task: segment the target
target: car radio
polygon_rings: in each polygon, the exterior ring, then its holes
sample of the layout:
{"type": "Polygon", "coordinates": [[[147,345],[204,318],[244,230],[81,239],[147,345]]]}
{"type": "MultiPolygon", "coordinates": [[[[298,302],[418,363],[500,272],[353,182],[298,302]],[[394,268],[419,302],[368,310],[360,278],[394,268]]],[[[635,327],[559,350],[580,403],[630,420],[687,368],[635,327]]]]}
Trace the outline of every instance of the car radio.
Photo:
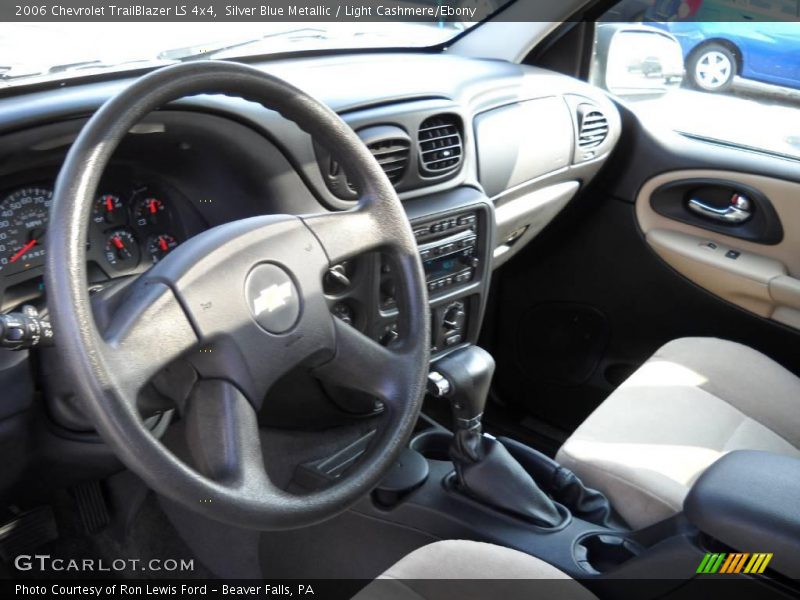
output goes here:
{"type": "Polygon", "coordinates": [[[431,293],[471,281],[475,278],[476,268],[480,262],[477,250],[477,229],[478,219],[475,211],[443,218],[414,225],[414,233],[419,245],[419,251],[425,272],[428,288],[431,293]]]}
{"type": "MultiPolygon", "coordinates": [[[[456,207],[449,196],[441,202],[442,209],[433,213],[419,214],[415,208],[408,210],[429,293],[431,324],[431,355],[435,357],[463,345],[477,342],[488,287],[493,225],[492,205],[476,192],[480,201],[468,202],[462,196],[472,197],[472,192],[465,189],[459,193],[461,205],[456,207]]],[[[400,335],[396,299],[397,291],[389,257],[381,254],[378,272],[379,290],[376,321],[370,328],[371,337],[384,345],[391,345],[400,335]]]]}

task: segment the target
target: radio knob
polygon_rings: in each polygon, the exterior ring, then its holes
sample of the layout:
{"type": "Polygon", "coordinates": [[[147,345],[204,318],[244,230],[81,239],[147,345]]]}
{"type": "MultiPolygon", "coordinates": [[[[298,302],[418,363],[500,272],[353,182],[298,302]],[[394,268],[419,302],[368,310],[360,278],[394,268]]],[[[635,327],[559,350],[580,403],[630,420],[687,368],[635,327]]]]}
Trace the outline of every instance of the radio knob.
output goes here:
{"type": "Polygon", "coordinates": [[[452,305],[446,310],[443,321],[444,328],[449,331],[455,331],[463,329],[466,319],[466,314],[461,305],[452,305]]]}

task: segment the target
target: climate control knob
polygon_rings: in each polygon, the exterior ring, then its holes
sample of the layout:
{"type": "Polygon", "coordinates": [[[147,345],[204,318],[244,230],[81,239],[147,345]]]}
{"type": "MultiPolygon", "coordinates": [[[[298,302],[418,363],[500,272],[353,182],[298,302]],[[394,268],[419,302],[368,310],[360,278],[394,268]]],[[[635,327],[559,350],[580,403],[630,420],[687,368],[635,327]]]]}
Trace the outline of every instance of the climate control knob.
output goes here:
{"type": "Polygon", "coordinates": [[[443,323],[444,328],[449,331],[459,331],[463,329],[466,321],[466,313],[462,305],[460,303],[449,306],[444,314],[443,323]]]}

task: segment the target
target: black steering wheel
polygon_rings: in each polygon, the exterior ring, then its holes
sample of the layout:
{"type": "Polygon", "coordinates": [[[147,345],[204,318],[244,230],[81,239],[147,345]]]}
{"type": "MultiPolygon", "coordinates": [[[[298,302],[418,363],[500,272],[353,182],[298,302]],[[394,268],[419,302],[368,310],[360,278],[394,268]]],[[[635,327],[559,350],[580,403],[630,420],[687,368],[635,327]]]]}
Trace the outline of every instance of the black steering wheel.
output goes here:
{"type": "Polygon", "coordinates": [[[212,518],[251,529],[283,529],[308,525],[334,516],[368,493],[389,469],[406,443],[419,413],[428,365],[429,316],[425,279],[411,229],[397,195],[382,170],[351,128],[319,101],[282,80],[241,64],[214,61],[182,64],[158,70],[142,78],[110,100],[90,119],[69,151],[55,185],[47,247],[46,284],[49,308],[60,351],[75,391],[100,434],[124,464],[159,493],[212,518]],[[169,102],[195,94],[223,94],[257,102],[291,120],[336,154],[361,193],[355,209],[307,216],[263,215],[215,227],[185,242],[130,285],[103,328],[94,319],[87,286],[85,243],[92,204],[103,171],[124,135],[143,117],[169,102]],[[329,487],[301,496],[288,493],[272,484],[264,466],[256,414],[267,391],[287,370],[307,366],[317,377],[380,397],[385,407],[383,423],[367,454],[342,479],[329,487]],[[397,281],[400,341],[389,350],[330,314],[321,287],[326,269],[358,254],[378,249],[389,258],[397,281]],[[148,381],[174,359],[197,352],[213,343],[213,355],[205,356],[182,415],[193,467],[176,457],[143,425],[136,398],[148,381]]]}

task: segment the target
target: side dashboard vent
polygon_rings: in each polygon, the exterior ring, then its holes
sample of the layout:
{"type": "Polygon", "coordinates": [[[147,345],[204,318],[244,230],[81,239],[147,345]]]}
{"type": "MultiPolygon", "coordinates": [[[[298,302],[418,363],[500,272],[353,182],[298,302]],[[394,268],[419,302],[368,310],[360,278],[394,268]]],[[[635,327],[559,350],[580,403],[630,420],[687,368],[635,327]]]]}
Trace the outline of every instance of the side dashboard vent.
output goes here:
{"type": "Polygon", "coordinates": [[[593,105],[583,104],[578,107],[578,145],[581,149],[585,150],[597,147],[605,140],[609,132],[608,120],[602,112],[593,105]]]}
{"type": "MultiPolygon", "coordinates": [[[[358,130],[357,134],[384,172],[392,185],[396,188],[401,187],[408,172],[411,159],[412,140],[404,130],[394,125],[389,124],[368,127],[358,130]]],[[[327,185],[331,192],[339,198],[345,200],[355,200],[358,196],[358,191],[336,156],[315,143],[315,152],[327,185]]]]}
{"type": "Polygon", "coordinates": [[[410,153],[410,142],[406,139],[397,138],[378,141],[367,144],[367,147],[373,155],[387,176],[390,182],[394,185],[402,178],[406,171],[408,166],[410,153]]]}
{"type": "Polygon", "coordinates": [[[463,153],[460,120],[455,114],[443,114],[428,118],[421,124],[418,134],[418,141],[420,156],[421,170],[423,174],[431,176],[439,176],[456,170],[462,162],[463,153]]]}
{"type": "MultiPolygon", "coordinates": [[[[410,154],[410,140],[401,138],[395,138],[366,143],[367,148],[371,152],[393,186],[395,186],[402,178],[407,170],[410,154]]],[[[349,191],[355,194],[357,191],[355,186],[347,176],[346,179],[346,184],[349,191]]]]}

